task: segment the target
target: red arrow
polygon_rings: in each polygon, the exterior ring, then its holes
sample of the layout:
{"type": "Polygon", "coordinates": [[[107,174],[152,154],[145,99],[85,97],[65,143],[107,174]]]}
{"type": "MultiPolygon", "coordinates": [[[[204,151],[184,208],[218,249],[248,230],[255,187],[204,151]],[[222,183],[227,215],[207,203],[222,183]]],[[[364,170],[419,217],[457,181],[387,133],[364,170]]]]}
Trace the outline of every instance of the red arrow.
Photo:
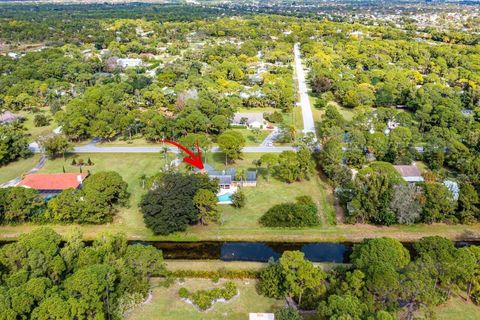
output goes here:
{"type": "Polygon", "coordinates": [[[171,144],[179,148],[188,154],[189,156],[183,158],[183,161],[201,170],[204,168],[200,150],[197,142],[196,146],[197,150],[197,154],[196,155],[190,150],[184,146],[174,141],[169,140],[165,139],[161,139],[162,142],[171,144]]]}

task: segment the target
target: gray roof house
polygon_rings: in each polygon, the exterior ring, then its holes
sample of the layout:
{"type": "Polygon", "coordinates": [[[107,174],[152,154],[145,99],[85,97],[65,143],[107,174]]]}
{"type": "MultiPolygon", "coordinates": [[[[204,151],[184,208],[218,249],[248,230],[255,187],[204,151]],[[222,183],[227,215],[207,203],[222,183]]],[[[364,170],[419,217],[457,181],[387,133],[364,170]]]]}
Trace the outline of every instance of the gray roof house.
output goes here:
{"type": "Polygon", "coordinates": [[[260,128],[267,125],[267,123],[263,117],[263,113],[244,113],[236,112],[232,121],[233,126],[234,125],[245,125],[252,128],[260,128]]]}
{"type": "Polygon", "coordinates": [[[228,168],[222,171],[216,170],[211,166],[205,163],[204,169],[207,173],[210,179],[218,179],[221,189],[230,189],[232,185],[249,186],[256,186],[257,176],[256,171],[250,170],[246,171],[246,176],[244,180],[240,181],[236,178],[237,170],[233,168],[228,168]]]}
{"type": "Polygon", "coordinates": [[[13,114],[13,113],[9,111],[3,112],[5,113],[0,114],[0,124],[9,123],[23,119],[24,118],[20,115],[13,114]]]}
{"type": "Polygon", "coordinates": [[[394,167],[400,174],[405,181],[411,183],[419,182],[423,182],[424,180],[419,169],[414,165],[395,165],[394,167]]]}

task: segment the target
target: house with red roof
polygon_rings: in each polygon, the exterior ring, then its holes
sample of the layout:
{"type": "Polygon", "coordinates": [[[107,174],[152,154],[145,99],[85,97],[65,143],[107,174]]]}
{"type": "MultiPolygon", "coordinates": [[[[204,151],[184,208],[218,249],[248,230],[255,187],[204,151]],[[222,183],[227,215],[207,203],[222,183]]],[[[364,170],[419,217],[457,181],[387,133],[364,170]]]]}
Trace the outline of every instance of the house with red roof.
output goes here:
{"type": "Polygon", "coordinates": [[[77,189],[81,188],[83,181],[87,178],[88,174],[86,173],[65,173],[43,174],[29,174],[17,185],[27,188],[31,188],[37,190],[43,197],[50,198],[55,196],[65,190],[70,188],[77,189]]]}

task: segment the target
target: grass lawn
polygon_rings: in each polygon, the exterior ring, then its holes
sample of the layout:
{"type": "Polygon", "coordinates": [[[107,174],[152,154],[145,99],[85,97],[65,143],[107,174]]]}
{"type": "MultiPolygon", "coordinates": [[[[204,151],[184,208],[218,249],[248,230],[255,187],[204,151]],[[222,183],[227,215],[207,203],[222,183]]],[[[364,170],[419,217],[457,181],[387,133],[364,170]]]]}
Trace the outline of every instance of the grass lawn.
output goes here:
{"type": "Polygon", "coordinates": [[[270,131],[268,130],[260,130],[258,135],[255,135],[253,130],[249,129],[232,129],[242,134],[246,142],[246,146],[257,146],[269,135],[270,131]]]}
{"type": "Polygon", "coordinates": [[[449,320],[453,319],[472,320],[480,319],[480,307],[476,306],[471,302],[467,302],[460,297],[456,296],[457,297],[453,297],[443,305],[436,308],[436,315],[438,320],[449,320]]]}
{"type": "Polygon", "coordinates": [[[49,119],[50,117],[50,123],[48,126],[40,127],[35,127],[33,121],[35,114],[34,114],[30,112],[20,112],[18,113],[25,117],[25,122],[24,120],[23,124],[27,130],[31,135],[31,140],[33,141],[37,139],[39,137],[43,135],[47,135],[52,133],[54,129],[58,127],[56,123],[52,118],[52,114],[48,111],[42,111],[39,113],[44,113],[49,119]]]}
{"type": "Polygon", "coordinates": [[[27,172],[35,166],[40,159],[40,155],[36,154],[26,159],[21,159],[4,166],[0,166],[0,183],[4,183],[22,175],[27,172]]]}
{"type": "Polygon", "coordinates": [[[155,146],[159,146],[163,145],[160,143],[156,143],[150,142],[145,139],[142,137],[136,137],[129,140],[124,140],[120,138],[114,140],[110,142],[105,141],[97,144],[98,147],[145,147],[155,146]]]}
{"type": "Polygon", "coordinates": [[[182,287],[187,288],[190,292],[202,289],[210,290],[221,285],[226,281],[222,279],[219,284],[215,284],[209,279],[197,279],[187,278],[183,284],[176,283],[168,288],[156,287],[152,291],[153,297],[151,301],[134,309],[126,318],[130,320],[163,320],[182,320],[187,319],[204,320],[202,319],[215,320],[225,319],[234,320],[244,320],[248,319],[248,313],[253,312],[273,312],[284,306],[284,301],[267,298],[257,294],[255,287],[256,281],[252,280],[234,280],[239,291],[239,295],[226,303],[220,302],[215,303],[210,310],[202,312],[192,305],[182,301],[178,294],[178,290],[182,287]]]}

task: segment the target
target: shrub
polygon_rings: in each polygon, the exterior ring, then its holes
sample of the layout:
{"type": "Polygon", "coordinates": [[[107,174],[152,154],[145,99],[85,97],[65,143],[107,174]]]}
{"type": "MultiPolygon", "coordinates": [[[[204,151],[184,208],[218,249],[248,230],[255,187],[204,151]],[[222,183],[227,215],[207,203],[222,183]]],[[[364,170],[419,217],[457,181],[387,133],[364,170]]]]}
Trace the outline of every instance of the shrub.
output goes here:
{"type": "Polygon", "coordinates": [[[275,205],[271,208],[260,218],[259,222],[263,225],[269,227],[305,227],[319,225],[318,212],[317,208],[311,199],[302,198],[296,203],[287,203],[275,205]]]}
{"type": "Polygon", "coordinates": [[[189,297],[189,293],[187,289],[183,287],[180,288],[178,293],[180,297],[185,299],[189,297]]]}
{"type": "MultiPolygon", "coordinates": [[[[212,305],[214,301],[222,298],[227,301],[231,299],[236,295],[238,291],[235,283],[231,282],[226,282],[223,288],[215,288],[211,290],[199,290],[191,294],[190,298],[193,303],[201,310],[205,310],[209,309],[212,305]]],[[[180,296],[187,294],[184,298],[188,297],[188,292],[185,288],[181,288],[179,291],[180,296]]]]}
{"type": "Polygon", "coordinates": [[[77,164],[76,160],[74,159],[72,159],[71,165],[74,166],[78,165],[77,164]]]}
{"type": "Polygon", "coordinates": [[[220,275],[219,274],[215,274],[212,276],[212,280],[214,283],[218,283],[220,279],[220,275]]]}
{"type": "Polygon", "coordinates": [[[290,307],[286,307],[281,309],[275,313],[275,319],[280,320],[301,320],[303,319],[299,313],[296,309],[290,307]]]}
{"type": "Polygon", "coordinates": [[[194,292],[191,297],[192,302],[198,307],[202,310],[206,310],[210,308],[212,305],[212,300],[213,300],[209,291],[201,290],[194,292]]]}
{"type": "Polygon", "coordinates": [[[40,113],[38,114],[36,114],[33,120],[34,126],[36,127],[40,127],[47,126],[49,123],[49,119],[44,114],[40,113]]]}
{"type": "Polygon", "coordinates": [[[232,196],[232,206],[236,208],[240,208],[244,207],[246,203],[246,199],[245,195],[241,189],[237,189],[237,190],[232,196]]]}
{"type": "Polygon", "coordinates": [[[222,292],[222,296],[225,300],[229,300],[233,298],[237,293],[238,292],[237,287],[234,282],[228,281],[230,282],[226,282],[222,292]]]}

